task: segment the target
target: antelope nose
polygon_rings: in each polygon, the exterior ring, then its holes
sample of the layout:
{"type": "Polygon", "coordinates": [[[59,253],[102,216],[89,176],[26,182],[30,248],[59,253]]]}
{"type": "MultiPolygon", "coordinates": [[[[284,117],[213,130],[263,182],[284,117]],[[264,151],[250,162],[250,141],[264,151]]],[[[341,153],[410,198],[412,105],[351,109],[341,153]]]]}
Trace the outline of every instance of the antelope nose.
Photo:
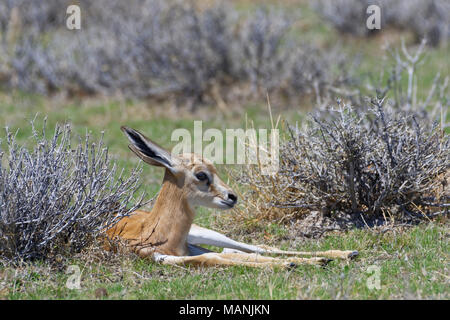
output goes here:
{"type": "Polygon", "coordinates": [[[231,200],[233,203],[234,205],[237,201],[237,197],[236,195],[232,193],[228,193],[228,200],[231,200]]]}

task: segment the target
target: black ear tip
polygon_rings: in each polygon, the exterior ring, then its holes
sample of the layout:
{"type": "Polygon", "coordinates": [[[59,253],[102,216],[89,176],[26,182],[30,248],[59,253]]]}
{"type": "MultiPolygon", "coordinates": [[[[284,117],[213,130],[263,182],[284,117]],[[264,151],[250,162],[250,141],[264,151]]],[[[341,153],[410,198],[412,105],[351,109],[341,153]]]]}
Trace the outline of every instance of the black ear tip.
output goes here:
{"type": "Polygon", "coordinates": [[[139,144],[143,143],[140,134],[135,130],[131,128],[125,126],[121,126],[121,129],[131,142],[134,144],[138,143],[139,144]]]}
{"type": "Polygon", "coordinates": [[[125,133],[129,133],[131,130],[129,127],[125,126],[121,126],[121,130],[125,133]]]}
{"type": "Polygon", "coordinates": [[[121,130],[130,138],[135,139],[139,137],[139,133],[135,130],[129,127],[125,126],[121,126],[121,130]]]}

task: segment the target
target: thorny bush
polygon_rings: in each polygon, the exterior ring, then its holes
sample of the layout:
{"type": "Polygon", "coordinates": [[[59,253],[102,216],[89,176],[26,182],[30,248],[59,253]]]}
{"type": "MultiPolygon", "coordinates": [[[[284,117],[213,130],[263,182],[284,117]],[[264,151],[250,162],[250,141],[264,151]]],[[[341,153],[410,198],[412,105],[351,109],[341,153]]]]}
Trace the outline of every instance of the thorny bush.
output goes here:
{"type": "Polygon", "coordinates": [[[428,43],[433,46],[437,46],[448,41],[450,37],[450,2],[446,0],[340,0],[315,0],[310,3],[324,18],[340,31],[360,36],[367,36],[375,34],[378,30],[377,29],[371,30],[366,27],[366,20],[368,19],[367,8],[371,5],[378,5],[380,8],[381,20],[381,30],[389,27],[412,31],[418,43],[424,37],[428,39],[428,43]]]}
{"type": "Polygon", "coordinates": [[[0,150],[0,257],[12,261],[51,258],[58,254],[67,255],[79,252],[94,242],[98,236],[102,235],[106,228],[122,217],[129,214],[143,204],[143,196],[137,197],[137,192],[139,185],[140,168],[135,168],[128,177],[109,158],[108,151],[102,140],[93,143],[87,133],[74,147],[71,138],[71,129],[69,125],[56,126],[53,136],[47,137],[45,126],[40,134],[36,131],[32,121],[33,129],[32,139],[35,143],[33,150],[17,145],[14,134],[7,129],[6,134],[6,149],[0,150]]]}
{"type": "Polygon", "coordinates": [[[329,88],[351,85],[351,69],[343,66],[352,64],[352,60],[335,50],[326,50],[320,54],[321,49],[309,43],[300,44],[292,35],[292,27],[297,14],[270,7],[261,7],[252,13],[245,14],[224,3],[199,8],[191,2],[151,0],[137,0],[127,1],[113,0],[79,1],[82,17],[82,30],[68,31],[65,25],[65,10],[70,2],[58,1],[47,1],[38,7],[33,0],[10,0],[0,5],[0,85],[46,94],[62,92],[69,95],[116,94],[141,98],[155,97],[162,98],[175,97],[177,101],[186,101],[190,104],[206,101],[231,100],[235,97],[260,95],[266,91],[286,93],[287,97],[310,92],[311,96],[332,94],[329,88]]]}
{"type": "Polygon", "coordinates": [[[406,117],[387,104],[384,96],[380,95],[368,102],[365,114],[356,111],[349,105],[339,103],[336,109],[328,111],[333,115],[324,119],[314,115],[301,127],[288,127],[289,138],[280,146],[280,169],[275,175],[262,175],[258,165],[249,165],[240,175],[238,182],[245,185],[246,208],[244,213],[258,219],[287,222],[294,218],[301,218],[313,211],[318,211],[328,216],[340,213],[363,215],[367,217],[380,216],[386,218],[398,218],[404,215],[423,217],[447,212],[449,205],[448,179],[450,178],[450,166],[449,139],[437,122],[430,126],[426,119],[421,119],[412,114],[406,117]]]}

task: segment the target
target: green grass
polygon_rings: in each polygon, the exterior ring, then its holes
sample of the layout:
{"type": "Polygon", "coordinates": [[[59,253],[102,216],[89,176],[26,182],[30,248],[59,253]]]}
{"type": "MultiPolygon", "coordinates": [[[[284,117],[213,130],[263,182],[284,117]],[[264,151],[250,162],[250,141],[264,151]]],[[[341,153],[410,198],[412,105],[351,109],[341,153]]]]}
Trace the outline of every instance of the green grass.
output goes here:
{"type": "Polygon", "coordinates": [[[214,299],[388,299],[398,298],[449,299],[449,291],[448,228],[442,224],[419,225],[408,230],[382,233],[362,231],[354,231],[339,235],[329,235],[318,241],[307,241],[297,248],[303,250],[325,250],[333,248],[358,249],[361,255],[354,261],[332,261],[327,267],[301,266],[294,270],[278,269],[255,269],[242,267],[210,268],[206,269],[163,266],[130,256],[97,262],[87,258],[82,258],[66,261],[64,265],[79,265],[81,272],[81,289],[70,289],[65,286],[70,275],[53,270],[45,264],[37,264],[15,269],[11,267],[0,269],[0,282],[8,289],[2,291],[3,298],[12,299],[214,299]],[[379,268],[380,288],[369,288],[368,283],[373,275],[370,271],[371,267],[379,268]],[[104,288],[108,295],[101,295],[97,292],[99,288],[104,288]]]}
{"type": "MultiPolygon", "coordinates": [[[[234,238],[263,244],[265,234],[274,237],[270,244],[278,247],[302,250],[352,249],[360,251],[360,256],[354,261],[332,261],[326,268],[301,266],[294,270],[276,269],[253,269],[238,267],[202,269],[162,266],[132,256],[101,258],[101,254],[95,251],[67,260],[63,260],[55,267],[41,262],[15,267],[0,267],[0,299],[90,299],[95,298],[118,299],[337,299],[450,298],[449,247],[449,222],[441,221],[403,229],[394,229],[385,233],[375,230],[357,230],[325,236],[319,240],[298,239],[295,243],[283,241],[289,231],[286,227],[274,223],[266,226],[260,234],[228,234],[234,238]],[[65,284],[69,276],[65,271],[70,264],[81,268],[81,289],[68,289],[65,284]],[[367,269],[372,266],[380,268],[381,289],[368,289],[367,282],[371,275],[367,269]],[[107,297],[96,293],[100,287],[106,289],[107,297]]],[[[44,116],[48,116],[47,125],[52,131],[56,123],[70,122],[75,133],[82,134],[87,131],[97,140],[105,130],[105,142],[116,162],[128,172],[140,161],[127,149],[127,141],[120,130],[120,125],[127,125],[140,130],[163,146],[171,147],[170,134],[175,128],[186,128],[192,132],[193,120],[204,119],[203,128],[232,128],[245,127],[245,115],[254,121],[256,127],[271,128],[265,98],[258,102],[246,103],[224,115],[209,105],[201,108],[193,114],[185,110],[174,110],[166,104],[108,98],[77,100],[50,99],[17,91],[4,92],[0,93],[0,127],[8,126],[13,131],[18,130],[18,143],[31,145],[29,121],[37,116],[36,125],[41,127],[44,116]]],[[[361,74],[380,71],[382,37],[369,40],[342,37],[302,4],[293,4],[303,10],[298,32],[327,46],[340,39],[349,52],[362,52],[362,63],[358,70],[361,74]]],[[[444,76],[449,75],[447,47],[429,50],[422,72],[419,97],[423,96],[438,71],[444,76]]],[[[150,198],[158,191],[163,173],[161,169],[145,166],[141,180],[150,198]]],[[[222,216],[213,210],[200,208],[195,222],[206,227],[215,227],[227,232],[222,216]]],[[[303,119],[305,106],[300,103],[297,109],[286,110],[272,103],[274,118],[280,114],[291,123],[303,119]]],[[[249,10],[254,5],[249,1],[242,1],[241,10],[249,10]]],[[[219,167],[219,171],[224,178],[224,167],[219,167]]],[[[4,132],[0,132],[0,140],[4,139],[4,132]]]]}

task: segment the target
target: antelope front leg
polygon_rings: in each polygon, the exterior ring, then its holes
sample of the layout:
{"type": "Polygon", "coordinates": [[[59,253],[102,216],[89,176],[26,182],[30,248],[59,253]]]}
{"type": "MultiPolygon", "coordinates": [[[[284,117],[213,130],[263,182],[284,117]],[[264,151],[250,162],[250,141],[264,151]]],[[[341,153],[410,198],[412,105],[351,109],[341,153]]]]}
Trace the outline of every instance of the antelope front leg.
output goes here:
{"type": "Polygon", "coordinates": [[[218,247],[234,249],[242,252],[249,253],[257,253],[262,254],[266,252],[266,250],[257,246],[247,244],[233,240],[218,232],[192,224],[188,235],[187,240],[188,244],[196,245],[201,244],[217,246],[218,247]]]}
{"type": "Polygon", "coordinates": [[[311,258],[302,258],[294,257],[283,259],[262,256],[258,254],[226,253],[207,253],[195,256],[176,256],[164,255],[155,253],[153,257],[155,261],[163,264],[174,265],[212,266],[237,266],[260,267],[293,267],[304,264],[315,265],[326,265],[331,260],[324,258],[317,257],[311,258]]]}
{"type": "Polygon", "coordinates": [[[309,257],[313,256],[320,257],[324,257],[332,259],[338,258],[343,259],[349,259],[358,255],[358,251],[351,250],[343,251],[339,250],[317,251],[313,252],[291,251],[286,251],[262,245],[251,245],[233,240],[218,232],[208,229],[193,224],[189,232],[187,241],[191,244],[201,244],[212,245],[224,248],[224,252],[230,253],[231,252],[240,252],[251,253],[268,254],[281,255],[298,256],[309,257]]]}

